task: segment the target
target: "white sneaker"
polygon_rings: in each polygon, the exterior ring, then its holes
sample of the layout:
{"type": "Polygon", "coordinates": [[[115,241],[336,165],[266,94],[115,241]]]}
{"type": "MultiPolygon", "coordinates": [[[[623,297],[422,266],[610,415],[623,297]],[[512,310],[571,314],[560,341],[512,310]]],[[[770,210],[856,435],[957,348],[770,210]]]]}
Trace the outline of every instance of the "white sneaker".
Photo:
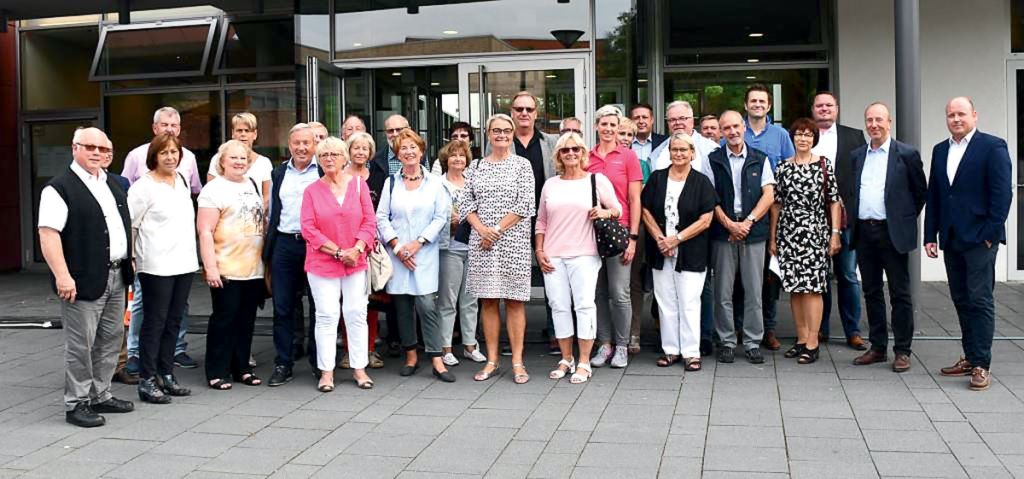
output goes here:
{"type": "Polygon", "coordinates": [[[610,362],[610,366],[613,368],[625,368],[628,364],[628,348],[625,346],[616,346],[615,348],[614,355],[610,362]]]}
{"type": "Polygon", "coordinates": [[[594,367],[603,367],[612,357],[615,351],[611,346],[606,344],[606,345],[601,345],[597,352],[592,358],[590,363],[594,367]]]}
{"type": "Polygon", "coordinates": [[[447,353],[442,356],[442,362],[447,366],[455,366],[459,364],[459,360],[455,356],[455,355],[451,353],[447,353]]]}
{"type": "Polygon", "coordinates": [[[257,364],[253,356],[254,355],[250,355],[248,362],[248,364],[251,368],[255,368],[257,365],[257,364]]]}
{"type": "Polygon", "coordinates": [[[483,363],[487,361],[487,358],[481,353],[479,349],[475,349],[471,352],[465,349],[463,355],[466,358],[478,363],[483,363]]]}

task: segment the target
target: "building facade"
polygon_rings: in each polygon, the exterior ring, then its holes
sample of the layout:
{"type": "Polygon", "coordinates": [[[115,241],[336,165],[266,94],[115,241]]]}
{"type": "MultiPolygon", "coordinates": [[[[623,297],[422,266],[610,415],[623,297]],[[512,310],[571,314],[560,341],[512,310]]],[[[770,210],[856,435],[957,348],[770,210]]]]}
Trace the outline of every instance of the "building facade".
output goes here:
{"type": "MultiPolygon", "coordinates": [[[[197,154],[203,172],[218,145],[228,137],[231,115],[251,110],[259,119],[257,150],[275,160],[285,158],[287,129],[296,121],[320,120],[336,136],[346,115],[360,115],[377,139],[383,140],[383,120],[394,112],[405,115],[435,153],[443,144],[448,125],[464,120],[476,127],[492,113],[507,111],[513,94],[526,88],[541,98],[539,127],[553,132],[562,118],[575,115],[588,124],[599,105],[654,104],[659,132],[664,130],[664,104],[685,99],[695,106],[695,116],[742,108],[744,87],[754,82],[768,84],[774,93],[773,121],[785,125],[797,117],[808,116],[815,91],[831,90],[839,94],[841,123],[863,129],[862,109],[876,99],[897,106],[896,37],[907,25],[895,15],[892,0],[772,0],[723,3],[704,0],[394,0],[138,1],[139,10],[103,11],[108,2],[84,1],[46,9],[11,8],[12,21],[0,47],[12,52],[16,87],[3,90],[16,97],[17,155],[0,158],[4,171],[17,178],[0,196],[0,210],[9,221],[0,255],[3,269],[34,268],[42,261],[34,228],[39,193],[45,182],[70,161],[70,134],[80,125],[97,125],[108,131],[116,148],[112,171],[119,172],[126,152],[151,138],[151,114],[165,104],[181,110],[183,143],[197,154]]],[[[1024,85],[1024,8],[1018,0],[912,2],[919,22],[920,102],[919,145],[927,169],[932,145],[947,137],[943,107],[949,97],[971,95],[979,113],[979,128],[1008,140],[1020,189],[1018,152],[1024,85]]],[[[996,267],[998,280],[1024,280],[1024,253],[1018,247],[1022,227],[1020,206],[1015,198],[1007,226],[1008,240],[996,267]]],[[[920,271],[923,280],[944,280],[943,265],[922,255],[920,271]]]]}

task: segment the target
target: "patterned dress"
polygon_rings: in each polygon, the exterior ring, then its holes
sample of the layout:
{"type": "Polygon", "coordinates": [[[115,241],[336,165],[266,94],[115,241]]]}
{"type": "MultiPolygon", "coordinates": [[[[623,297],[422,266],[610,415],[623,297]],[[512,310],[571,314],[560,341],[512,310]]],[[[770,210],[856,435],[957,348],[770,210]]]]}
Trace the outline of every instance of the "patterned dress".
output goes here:
{"type": "MultiPolygon", "coordinates": [[[[830,230],[825,213],[825,187],[821,164],[818,160],[802,166],[791,160],[779,165],[775,174],[777,182],[775,194],[776,201],[782,205],[777,229],[776,245],[784,290],[791,293],[824,293],[830,272],[829,250],[830,230]]],[[[827,162],[828,178],[827,192],[830,202],[839,201],[833,166],[827,162]]]]}
{"type": "Polygon", "coordinates": [[[503,217],[512,213],[524,218],[507,230],[501,231],[501,237],[489,251],[480,248],[481,237],[474,229],[470,234],[467,281],[469,292],[477,298],[529,301],[531,293],[531,245],[530,240],[531,218],[535,213],[535,188],[533,170],[528,160],[517,155],[512,155],[496,163],[481,160],[467,183],[459,203],[459,217],[464,220],[469,213],[476,212],[481,222],[488,227],[495,227],[503,217]]]}

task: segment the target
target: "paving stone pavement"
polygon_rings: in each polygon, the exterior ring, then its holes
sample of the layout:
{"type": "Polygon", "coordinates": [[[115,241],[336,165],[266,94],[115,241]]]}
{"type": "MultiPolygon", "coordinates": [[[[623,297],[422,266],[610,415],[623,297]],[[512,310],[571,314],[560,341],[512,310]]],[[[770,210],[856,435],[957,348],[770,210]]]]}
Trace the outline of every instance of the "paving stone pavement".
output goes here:
{"type": "MultiPolygon", "coordinates": [[[[654,348],[648,347],[624,369],[597,369],[591,382],[580,386],[545,378],[556,362],[535,343],[528,348],[526,362],[533,377],[527,385],[515,386],[507,369],[503,375],[483,383],[471,380],[478,365],[465,363],[453,369],[459,381],[451,385],[435,381],[426,367],[410,379],[397,376],[399,360],[387,358],[386,369],[371,371],[377,386],[371,391],[358,390],[345,371],[337,371],[338,389],[330,394],[318,393],[305,361],[299,361],[294,382],[278,388],[236,386],[230,391],[218,392],[203,386],[202,369],[176,371],[194,395],[160,407],[136,401],[135,413],[107,416],[108,425],[86,431],[63,422],[63,338],[60,330],[0,329],[0,477],[53,478],[179,478],[492,477],[496,478],[611,477],[753,478],[1024,477],[1024,342],[1009,338],[995,342],[993,386],[986,392],[968,391],[965,378],[944,378],[936,372],[959,356],[957,340],[916,341],[911,371],[895,375],[885,364],[857,368],[850,363],[857,353],[835,341],[824,348],[819,363],[804,366],[770,353],[763,365],[749,365],[740,356],[735,364],[719,365],[708,357],[702,372],[684,373],[681,367],[657,368],[654,348]]],[[[957,336],[959,331],[943,284],[925,284],[916,329],[917,336],[957,336]]],[[[52,318],[52,301],[7,276],[0,279],[0,316],[52,318]]],[[[997,290],[998,336],[1024,336],[1024,289],[1012,283],[997,290]]],[[[268,378],[274,351],[269,336],[253,339],[259,375],[268,378]]],[[[190,333],[191,353],[202,365],[205,336],[190,333]]],[[[136,400],[134,388],[116,384],[116,396],[136,400]]],[[[780,304],[780,326],[788,323],[788,304],[780,304]]],[[[530,333],[544,320],[531,315],[530,333]]],[[[193,305],[193,315],[203,307],[200,296],[193,305]]]]}

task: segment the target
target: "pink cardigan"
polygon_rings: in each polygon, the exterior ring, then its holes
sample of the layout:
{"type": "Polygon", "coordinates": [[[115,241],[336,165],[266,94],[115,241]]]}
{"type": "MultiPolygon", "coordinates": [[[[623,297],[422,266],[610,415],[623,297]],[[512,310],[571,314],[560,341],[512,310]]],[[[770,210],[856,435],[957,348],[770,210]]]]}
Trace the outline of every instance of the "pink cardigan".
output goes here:
{"type": "Polygon", "coordinates": [[[324,277],[343,277],[367,269],[366,257],[370,248],[374,246],[376,234],[376,223],[375,212],[370,197],[369,187],[361,177],[355,176],[350,182],[341,206],[328,185],[322,181],[317,181],[305,189],[301,209],[301,232],[307,243],[305,271],[324,277]],[[362,240],[367,246],[367,252],[361,255],[356,265],[351,267],[318,249],[329,240],[342,249],[352,248],[358,240],[362,240]]]}

